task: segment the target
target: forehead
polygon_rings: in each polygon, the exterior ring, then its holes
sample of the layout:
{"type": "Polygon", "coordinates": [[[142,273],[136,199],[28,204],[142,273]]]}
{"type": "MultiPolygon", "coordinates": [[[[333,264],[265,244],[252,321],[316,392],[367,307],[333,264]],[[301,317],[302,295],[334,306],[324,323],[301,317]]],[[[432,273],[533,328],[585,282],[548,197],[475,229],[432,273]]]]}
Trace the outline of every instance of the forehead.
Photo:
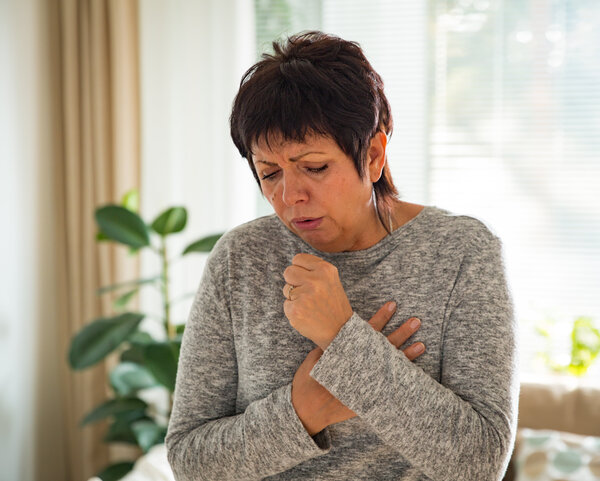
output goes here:
{"type": "Polygon", "coordinates": [[[313,151],[327,153],[331,153],[340,152],[341,150],[335,141],[330,137],[314,135],[307,135],[303,140],[299,141],[283,139],[281,135],[272,135],[267,138],[263,136],[256,142],[252,144],[252,149],[253,161],[266,156],[277,155],[283,155],[286,157],[293,157],[308,151],[313,151]]]}

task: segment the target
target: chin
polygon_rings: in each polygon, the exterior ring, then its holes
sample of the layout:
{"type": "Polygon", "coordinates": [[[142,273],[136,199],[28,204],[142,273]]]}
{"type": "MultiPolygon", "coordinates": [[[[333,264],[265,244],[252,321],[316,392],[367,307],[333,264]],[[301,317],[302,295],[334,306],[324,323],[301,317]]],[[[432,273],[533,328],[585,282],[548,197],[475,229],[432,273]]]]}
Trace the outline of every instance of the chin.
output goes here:
{"type": "Polygon", "coordinates": [[[297,236],[307,243],[312,247],[318,250],[326,252],[330,252],[331,242],[326,240],[322,238],[322,236],[304,232],[295,232],[297,236]]]}
{"type": "Polygon", "coordinates": [[[306,237],[301,237],[303,240],[314,248],[322,252],[332,253],[344,251],[341,247],[336,245],[333,241],[328,241],[320,239],[318,240],[314,239],[310,239],[306,237]]]}

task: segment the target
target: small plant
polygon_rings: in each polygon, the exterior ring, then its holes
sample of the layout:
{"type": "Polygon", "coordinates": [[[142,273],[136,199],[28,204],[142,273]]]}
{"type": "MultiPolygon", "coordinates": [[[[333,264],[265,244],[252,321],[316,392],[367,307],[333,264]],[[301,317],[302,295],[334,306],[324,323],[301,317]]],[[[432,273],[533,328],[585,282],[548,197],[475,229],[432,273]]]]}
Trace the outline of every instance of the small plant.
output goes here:
{"type": "Polygon", "coordinates": [[[557,356],[551,350],[552,341],[554,340],[556,323],[554,320],[548,319],[537,324],[535,328],[538,335],[546,340],[546,345],[545,350],[538,352],[538,356],[543,360],[544,364],[554,372],[571,374],[579,377],[584,376],[597,357],[600,352],[600,331],[591,318],[582,316],[575,319],[573,323],[570,335],[571,343],[570,358],[563,360],[557,360],[557,356]]]}
{"type": "MultiPolygon", "coordinates": [[[[111,420],[108,430],[104,438],[105,442],[119,442],[137,445],[145,454],[152,446],[164,442],[171,408],[181,341],[184,325],[174,325],[171,316],[171,307],[177,300],[171,299],[169,289],[169,268],[172,261],[167,255],[167,238],[184,230],[187,222],[187,210],[183,207],[170,207],[158,216],[148,226],[137,213],[139,200],[138,192],[134,190],[126,194],[121,205],[105,205],[95,210],[95,219],[99,229],[96,239],[100,242],[115,242],[129,247],[131,255],[138,255],[142,249],[149,249],[160,258],[161,269],[158,274],[149,278],[133,280],[100,288],[97,295],[118,291],[122,293],[113,303],[116,314],[111,317],[95,319],[80,330],[72,340],[68,356],[70,366],[75,370],[82,370],[94,365],[114,351],[118,353],[120,363],[110,372],[108,381],[113,393],[112,397],[86,415],[81,422],[81,426],[105,419],[111,420]],[[127,306],[143,286],[155,286],[161,298],[163,311],[160,321],[165,336],[159,340],[140,329],[140,322],[148,316],[144,313],[127,311],[127,306]],[[162,386],[168,393],[169,405],[166,413],[157,413],[155,407],[144,401],[139,395],[142,390],[162,386]],[[154,244],[151,237],[157,240],[154,244]]],[[[120,462],[109,466],[97,475],[104,481],[118,480],[131,470],[134,462],[120,462]]],[[[222,234],[217,234],[203,238],[187,246],[178,258],[194,252],[209,252],[222,234]]]]}

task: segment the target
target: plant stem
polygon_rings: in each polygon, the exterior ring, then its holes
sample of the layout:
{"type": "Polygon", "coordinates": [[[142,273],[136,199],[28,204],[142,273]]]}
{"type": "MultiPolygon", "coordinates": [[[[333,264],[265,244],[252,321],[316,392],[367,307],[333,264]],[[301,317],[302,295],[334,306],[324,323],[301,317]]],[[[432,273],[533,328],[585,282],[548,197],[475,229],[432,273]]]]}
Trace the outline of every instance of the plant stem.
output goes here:
{"type": "Polygon", "coordinates": [[[167,255],[167,250],[165,238],[161,236],[161,244],[160,253],[162,260],[162,288],[165,324],[165,329],[169,339],[173,339],[176,334],[174,325],[171,322],[170,314],[169,291],[169,263],[167,255]]]}

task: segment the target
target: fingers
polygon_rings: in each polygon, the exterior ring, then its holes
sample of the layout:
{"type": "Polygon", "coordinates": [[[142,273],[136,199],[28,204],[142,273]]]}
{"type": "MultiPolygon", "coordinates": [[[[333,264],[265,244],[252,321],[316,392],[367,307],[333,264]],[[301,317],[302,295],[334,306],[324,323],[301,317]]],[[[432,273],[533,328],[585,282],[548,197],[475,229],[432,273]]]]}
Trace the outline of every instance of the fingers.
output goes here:
{"type": "Polygon", "coordinates": [[[414,360],[415,359],[425,352],[425,346],[422,342],[418,342],[416,343],[411,345],[404,349],[403,352],[410,361],[414,360]]]}
{"type": "MultiPolygon", "coordinates": [[[[394,331],[387,336],[387,339],[397,348],[403,345],[421,326],[421,321],[414,317],[409,319],[394,331]]],[[[391,318],[396,310],[396,304],[393,300],[384,304],[368,322],[376,331],[381,331],[391,318]]],[[[425,352],[425,345],[421,342],[417,342],[407,347],[403,351],[407,358],[412,361],[425,352]]]]}
{"type": "Polygon", "coordinates": [[[302,285],[305,281],[320,279],[327,279],[331,280],[339,278],[338,270],[334,265],[317,257],[307,254],[299,254],[293,257],[292,263],[284,270],[283,275],[286,282],[292,285],[302,285]]]}
{"type": "Polygon", "coordinates": [[[304,253],[299,253],[294,256],[292,260],[292,265],[298,266],[303,268],[307,270],[313,270],[318,267],[321,263],[326,262],[322,259],[316,256],[310,254],[304,253]]]}
{"type": "MultiPolygon", "coordinates": [[[[394,331],[387,336],[388,340],[397,348],[403,345],[421,326],[421,321],[417,318],[414,317],[409,319],[394,331]]],[[[425,345],[421,342],[417,342],[403,349],[403,352],[410,361],[414,360],[425,352],[425,345]]]]}
{"type": "Polygon", "coordinates": [[[393,315],[396,309],[396,304],[393,300],[384,304],[368,322],[376,331],[381,331],[393,315]]]}
{"type": "MultiPolygon", "coordinates": [[[[387,336],[388,341],[398,348],[404,344],[420,327],[422,322],[417,318],[414,317],[409,319],[394,331],[387,336]]],[[[393,315],[396,309],[396,305],[393,301],[387,303],[368,321],[375,330],[381,331],[393,315]]],[[[412,361],[421,355],[425,352],[425,345],[421,342],[417,342],[402,350],[408,359],[412,361]]]]}
{"type": "Polygon", "coordinates": [[[283,273],[283,277],[286,283],[294,286],[301,285],[307,282],[311,277],[312,271],[309,271],[302,267],[291,265],[285,269],[283,273]]]}
{"type": "Polygon", "coordinates": [[[388,335],[388,340],[394,345],[398,348],[406,342],[419,328],[421,324],[420,320],[414,317],[409,319],[394,331],[388,335]]]}

